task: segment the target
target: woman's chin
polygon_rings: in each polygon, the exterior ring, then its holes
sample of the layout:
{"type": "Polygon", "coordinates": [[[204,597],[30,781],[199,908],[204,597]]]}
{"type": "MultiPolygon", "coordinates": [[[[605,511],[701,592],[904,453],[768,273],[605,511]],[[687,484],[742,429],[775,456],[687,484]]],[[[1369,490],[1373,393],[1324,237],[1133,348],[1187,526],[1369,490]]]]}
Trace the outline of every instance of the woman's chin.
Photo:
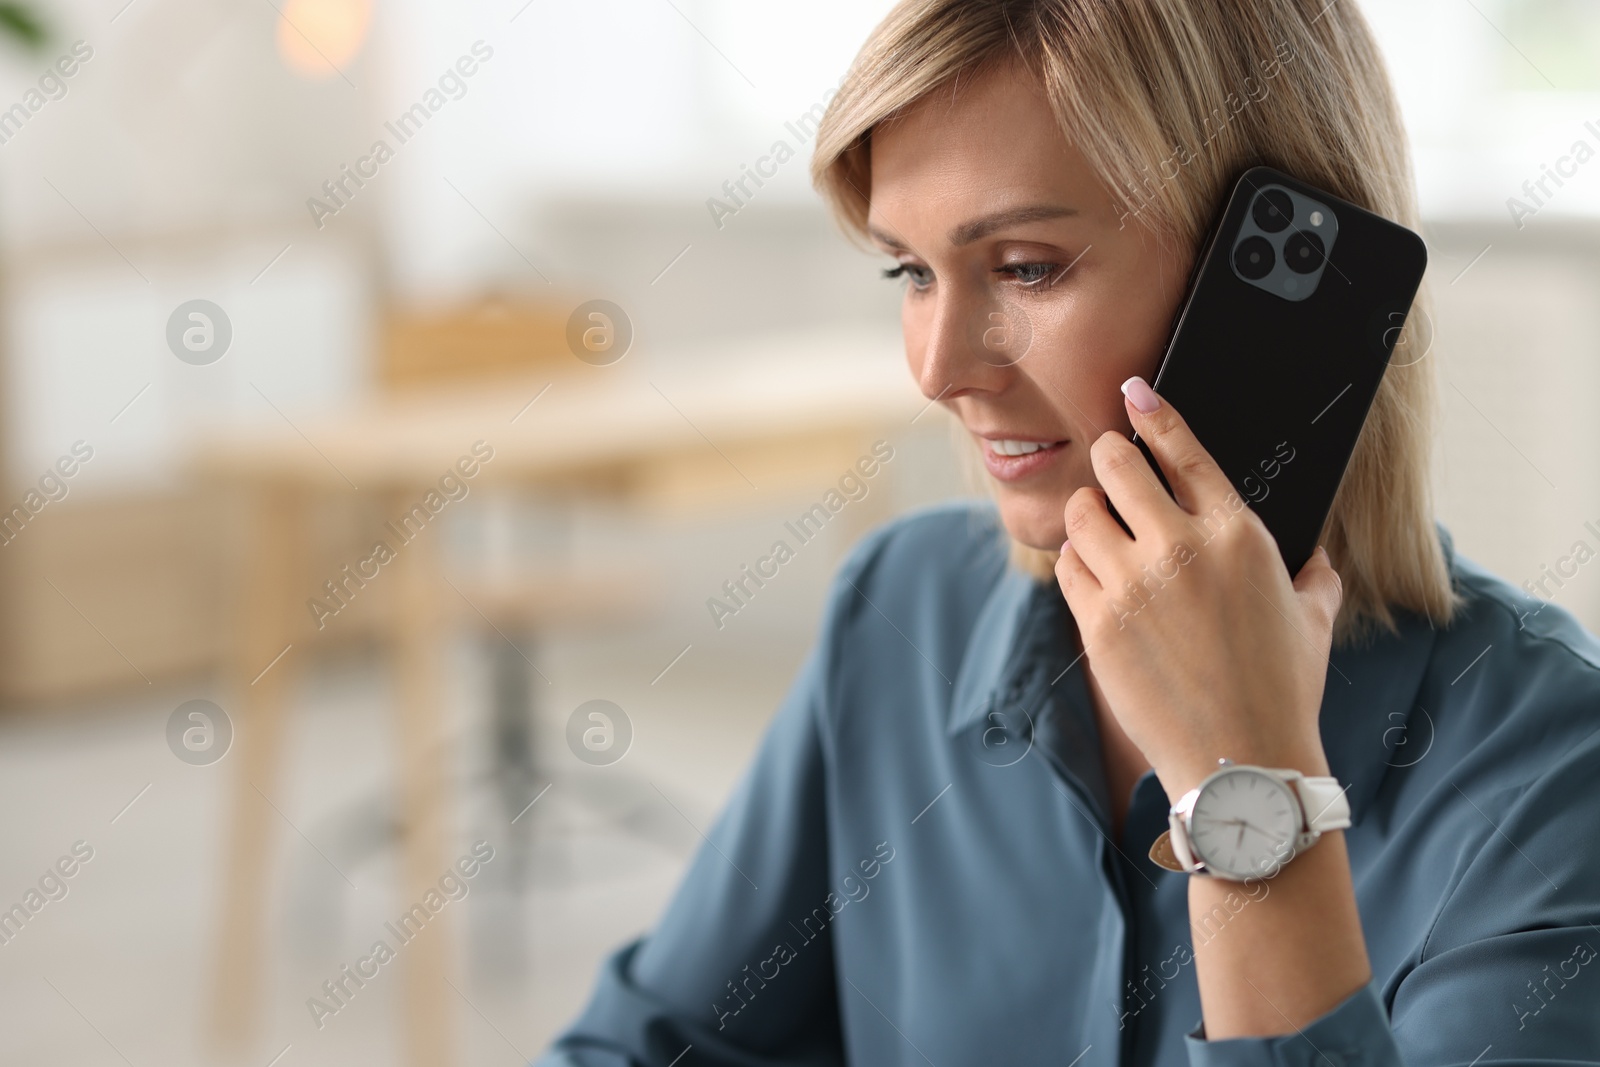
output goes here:
{"type": "Polygon", "coordinates": [[[1067,498],[1063,498],[1058,502],[1029,496],[1021,497],[1005,494],[1000,501],[1000,515],[1002,523],[1011,539],[1023,545],[1049,552],[1058,552],[1065,537],[1063,516],[1067,498]]]}

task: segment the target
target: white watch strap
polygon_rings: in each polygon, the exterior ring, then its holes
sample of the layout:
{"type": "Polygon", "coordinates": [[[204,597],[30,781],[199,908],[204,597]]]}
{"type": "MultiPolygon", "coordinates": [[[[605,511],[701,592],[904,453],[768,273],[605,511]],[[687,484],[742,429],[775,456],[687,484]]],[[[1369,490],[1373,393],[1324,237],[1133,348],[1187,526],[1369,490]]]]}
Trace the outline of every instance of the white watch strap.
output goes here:
{"type": "MultiPolygon", "coordinates": [[[[1350,811],[1345,788],[1333,776],[1310,777],[1293,770],[1253,767],[1247,768],[1273,776],[1293,790],[1300,803],[1305,821],[1305,829],[1299,833],[1295,845],[1296,851],[1310,847],[1325,832],[1347,828],[1351,825],[1350,811]]],[[[1167,868],[1192,873],[1205,870],[1194,853],[1188,832],[1187,821],[1206,782],[1202,782],[1179,799],[1169,811],[1169,830],[1151,847],[1152,862],[1167,868]],[[1162,838],[1166,838],[1166,848],[1170,850],[1170,857],[1164,860],[1160,855],[1162,838]]]]}
{"type": "Polygon", "coordinates": [[[1350,810],[1345,789],[1335,777],[1317,777],[1301,776],[1294,780],[1305,814],[1308,830],[1318,833],[1347,828],[1351,825],[1350,810]]]}
{"type": "Polygon", "coordinates": [[[1192,873],[1200,869],[1193,855],[1183,813],[1174,808],[1169,814],[1169,840],[1173,854],[1184,872],[1192,873]]]}

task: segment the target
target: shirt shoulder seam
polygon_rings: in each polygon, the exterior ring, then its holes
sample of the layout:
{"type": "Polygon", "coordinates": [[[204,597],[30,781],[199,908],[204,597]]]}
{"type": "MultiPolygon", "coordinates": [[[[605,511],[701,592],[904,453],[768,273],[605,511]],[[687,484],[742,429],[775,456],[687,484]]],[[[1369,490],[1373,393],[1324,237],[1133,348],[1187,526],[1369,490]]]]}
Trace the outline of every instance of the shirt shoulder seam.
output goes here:
{"type": "MultiPolygon", "coordinates": [[[[1476,576],[1462,572],[1462,585],[1470,585],[1477,598],[1490,604],[1506,614],[1515,625],[1515,633],[1526,633],[1529,639],[1558,647],[1591,671],[1600,676],[1600,663],[1572,645],[1569,641],[1556,634],[1535,631],[1521,625],[1521,617],[1513,606],[1505,600],[1492,583],[1484,581],[1476,576]]],[[[1542,601],[1546,604],[1554,604],[1549,601],[1542,601]]]]}

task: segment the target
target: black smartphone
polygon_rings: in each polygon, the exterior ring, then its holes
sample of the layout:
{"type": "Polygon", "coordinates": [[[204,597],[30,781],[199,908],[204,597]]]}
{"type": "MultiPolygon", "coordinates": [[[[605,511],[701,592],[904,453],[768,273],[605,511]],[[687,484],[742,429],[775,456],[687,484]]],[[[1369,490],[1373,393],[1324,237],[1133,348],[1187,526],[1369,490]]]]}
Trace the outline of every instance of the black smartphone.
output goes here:
{"type": "MultiPolygon", "coordinates": [[[[1272,533],[1290,573],[1296,574],[1312,553],[1424,273],[1427,249],[1418,234],[1272,168],[1258,165],[1239,176],[1200,255],[1153,388],[1179,411],[1238,491],[1272,533]]],[[[1147,444],[1136,435],[1134,439],[1161,477],[1147,444]]]]}

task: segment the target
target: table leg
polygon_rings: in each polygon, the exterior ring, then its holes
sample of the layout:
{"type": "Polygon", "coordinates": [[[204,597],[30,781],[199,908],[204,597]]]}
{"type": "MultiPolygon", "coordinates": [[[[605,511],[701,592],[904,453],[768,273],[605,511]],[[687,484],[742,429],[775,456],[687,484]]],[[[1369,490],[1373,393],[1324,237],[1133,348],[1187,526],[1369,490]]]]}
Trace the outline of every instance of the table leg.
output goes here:
{"type": "Polygon", "coordinates": [[[277,816],[257,790],[271,797],[281,756],[295,652],[279,657],[294,633],[303,501],[293,490],[264,488],[252,491],[246,507],[242,581],[236,598],[231,671],[237,687],[233,750],[226,758],[233,781],[232,821],[225,845],[226,855],[217,950],[211,1037],[216,1044],[236,1050],[249,1040],[260,1012],[270,855],[277,816]]]}
{"type": "MultiPolygon", "coordinates": [[[[441,529],[429,527],[408,543],[396,546],[397,557],[392,564],[397,593],[394,617],[400,771],[400,811],[403,839],[402,867],[405,908],[421,903],[450,865],[444,772],[442,659],[445,651],[441,529]]],[[[403,983],[402,1001],[408,1062],[419,1067],[447,1067],[455,1058],[452,1028],[455,993],[445,981],[454,940],[449,936],[450,910],[444,909],[430,920],[426,928],[400,951],[403,983]]],[[[422,497],[421,491],[391,498],[391,514],[402,515],[422,497]]]]}

